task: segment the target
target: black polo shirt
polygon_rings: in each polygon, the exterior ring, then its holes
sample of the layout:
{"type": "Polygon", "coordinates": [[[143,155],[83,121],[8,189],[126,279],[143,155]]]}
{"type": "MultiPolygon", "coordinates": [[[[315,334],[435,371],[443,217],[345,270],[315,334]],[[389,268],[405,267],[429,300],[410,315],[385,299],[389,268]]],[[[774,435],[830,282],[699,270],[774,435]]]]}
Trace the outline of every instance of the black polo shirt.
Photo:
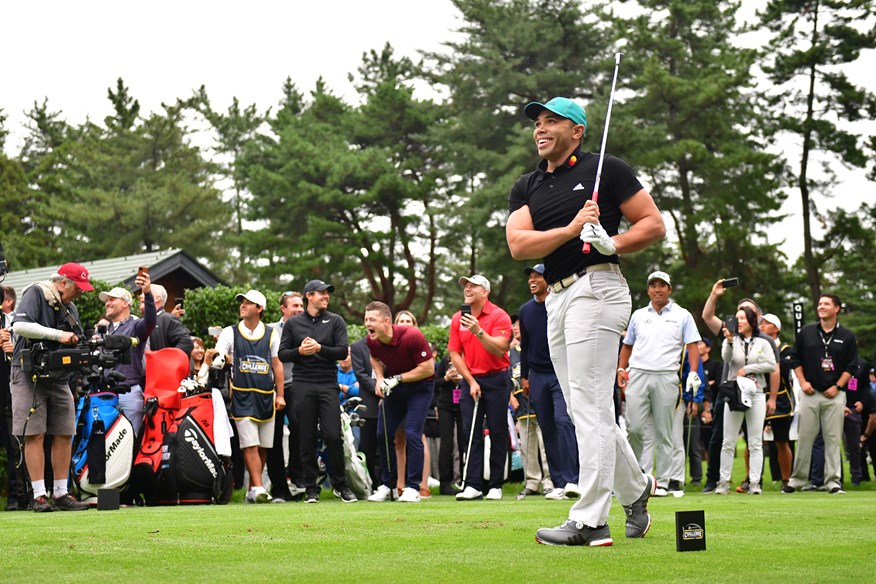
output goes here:
{"type": "Polygon", "coordinates": [[[838,381],[844,371],[848,371],[853,377],[857,370],[857,361],[858,357],[855,334],[838,323],[830,333],[825,333],[819,323],[804,326],[797,337],[789,361],[792,370],[802,365],[805,378],[817,392],[823,392],[838,381]],[[830,368],[825,367],[825,359],[829,359],[830,368]]]}
{"type": "MultiPolygon", "coordinates": [[[[535,171],[519,178],[512,188],[509,197],[509,212],[513,212],[528,204],[535,229],[541,231],[567,226],[584,205],[592,196],[599,156],[592,153],[582,153],[577,148],[562,166],[550,173],[546,172],[547,162],[542,160],[535,171]]],[[[643,188],[631,167],[621,159],[606,155],[604,160],[599,192],[600,223],[610,236],[617,235],[622,216],[620,205],[643,188]]],[[[618,255],[604,256],[594,248],[587,254],[582,253],[582,242],[575,237],[544,258],[546,280],[551,283],[580,272],[587,266],[606,262],[619,263],[618,255]]]]}

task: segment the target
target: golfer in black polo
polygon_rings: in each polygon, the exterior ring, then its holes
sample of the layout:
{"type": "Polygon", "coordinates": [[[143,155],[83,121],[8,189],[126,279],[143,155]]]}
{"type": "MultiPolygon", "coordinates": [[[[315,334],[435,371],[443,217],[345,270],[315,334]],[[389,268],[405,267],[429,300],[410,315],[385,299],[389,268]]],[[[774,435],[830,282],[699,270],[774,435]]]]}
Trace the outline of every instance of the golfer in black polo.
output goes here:
{"type": "Polygon", "coordinates": [[[294,378],[291,386],[295,407],[295,426],[298,430],[303,485],[306,491],[305,503],[319,502],[318,466],[316,456],[319,427],[328,452],[329,474],[334,494],[345,502],[354,502],[358,499],[346,485],[337,378],[337,361],[346,358],[349,348],[345,321],[338,315],[327,310],[331,294],[336,288],[320,280],[312,280],[304,286],[306,308],[304,312],[286,320],[283,326],[279,355],[281,361],[294,363],[294,378]]]}

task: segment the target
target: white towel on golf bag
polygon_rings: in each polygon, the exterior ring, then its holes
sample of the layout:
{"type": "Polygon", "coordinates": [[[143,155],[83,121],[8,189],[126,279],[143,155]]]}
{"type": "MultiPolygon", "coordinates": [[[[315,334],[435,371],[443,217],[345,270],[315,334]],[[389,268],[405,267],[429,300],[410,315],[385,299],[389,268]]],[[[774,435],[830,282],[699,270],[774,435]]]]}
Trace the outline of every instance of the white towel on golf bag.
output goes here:
{"type": "Polygon", "coordinates": [[[230,457],[232,453],[231,446],[231,438],[233,430],[231,423],[228,417],[224,401],[222,397],[221,392],[217,389],[213,389],[211,394],[214,412],[214,422],[213,426],[214,438],[214,443],[217,453],[221,456],[225,456],[230,457]]]}

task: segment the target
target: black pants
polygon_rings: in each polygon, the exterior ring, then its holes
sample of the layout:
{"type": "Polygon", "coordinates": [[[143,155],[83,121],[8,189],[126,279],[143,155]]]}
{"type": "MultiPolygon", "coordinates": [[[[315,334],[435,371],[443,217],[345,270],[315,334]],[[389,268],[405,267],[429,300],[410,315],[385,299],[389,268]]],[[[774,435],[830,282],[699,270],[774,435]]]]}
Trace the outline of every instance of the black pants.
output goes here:
{"type": "Polygon", "coordinates": [[[711,437],[708,445],[709,457],[707,468],[706,482],[712,484],[716,484],[719,482],[720,464],[720,457],[723,440],[723,416],[725,400],[718,398],[712,406],[712,414],[711,437]]]}
{"type": "MultiPolygon", "coordinates": [[[[438,420],[440,439],[438,462],[440,486],[446,488],[450,487],[454,480],[455,476],[462,476],[461,463],[458,468],[454,468],[454,460],[455,456],[454,449],[456,443],[461,449],[467,440],[463,428],[462,414],[459,405],[452,407],[438,407],[438,420]]],[[[458,452],[459,463],[463,460],[464,452],[458,452]]]]}
{"type": "MultiPolygon", "coordinates": [[[[266,450],[266,464],[268,476],[271,483],[271,489],[270,493],[272,497],[289,501],[291,497],[286,480],[287,472],[287,466],[284,458],[283,437],[285,410],[288,409],[288,401],[286,408],[282,411],[277,411],[274,423],[274,436],[272,448],[266,450]]],[[[290,458],[292,458],[292,452],[290,449],[290,458]]]]}
{"type": "Polygon", "coordinates": [[[484,462],[484,419],[490,434],[490,476],[488,488],[501,488],[504,481],[504,474],[509,448],[510,437],[507,416],[511,387],[511,379],[507,371],[503,371],[482,376],[475,376],[481,390],[481,395],[477,410],[477,417],[473,417],[475,404],[470,394],[469,387],[465,380],[461,384],[463,389],[460,405],[463,417],[463,426],[466,442],[473,424],[474,429],[466,477],[466,485],[478,490],[483,490],[484,462]]]}
{"type": "Polygon", "coordinates": [[[331,484],[334,489],[340,489],[346,486],[340,415],[340,405],[337,384],[317,384],[306,382],[293,382],[295,410],[295,420],[298,432],[300,458],[302,469],[302,487],[311,492],[320,490],[318,483],[317,442],[320,433],[325,444],[328,454],[331,484]]]}
{"type": "Polygon", "coordinates": [[[11,405],[4,402],[0,408],[0,446],[6,451],[6,467],[8,492],[7,507],[18,505],[22,508],[26,507],[29,502],[27,483],[23,465],[19,466],[18,462],[22,455],[18,441],[12,433],[12,416],[11,405]]]}

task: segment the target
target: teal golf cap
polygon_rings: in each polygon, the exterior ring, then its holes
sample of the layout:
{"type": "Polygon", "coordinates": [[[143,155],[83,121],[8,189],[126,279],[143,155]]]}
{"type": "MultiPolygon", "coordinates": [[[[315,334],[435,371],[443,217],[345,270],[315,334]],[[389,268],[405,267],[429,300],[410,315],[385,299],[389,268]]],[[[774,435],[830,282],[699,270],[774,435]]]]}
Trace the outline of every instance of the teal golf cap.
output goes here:
{"type": "Polygon", "coordinates": [[[546,109],[558,115],[569,119],[575,123],[583,125],[587,128],[587,121],[585,112],[583,108],[571,99],[563,97],[555,97],[546,103],[532,102],[524,107],[524,112],[526,116],[533,120],[537,119],[541,112],[546,109]]]}

